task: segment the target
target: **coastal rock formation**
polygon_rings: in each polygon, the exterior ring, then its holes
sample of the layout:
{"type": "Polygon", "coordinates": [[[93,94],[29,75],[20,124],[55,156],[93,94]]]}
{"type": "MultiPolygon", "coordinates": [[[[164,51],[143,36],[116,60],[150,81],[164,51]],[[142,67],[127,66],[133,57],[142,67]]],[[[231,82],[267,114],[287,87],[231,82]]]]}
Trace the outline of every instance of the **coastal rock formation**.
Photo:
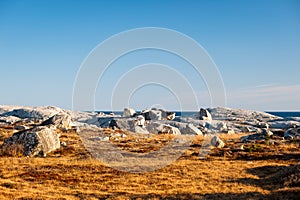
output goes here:
{"type": "Polygon", "coordinates": [[[13,107],[11,107],[12,109],[7,111],[7,112],[2,113],[1,116],[14,116],[23,119],[28,118],[39,119],[44,120],[42,119],[47,119],[52,116],[56,114],[64,112],[63,109],[57,107],[51,106],[45,106],[41,107],[36,107],[30,108],[32,107],[26,107],[13,109],[13,107]]]}
{"type": "Polygon", "coordinates": [[[212,117],[209,111],[205,109],[201,108],[199,112],[199,119],[202,120],[211,121],[212,119],[212,117]]]}
{"type": "Polygon", "coordinates": [[[142,115],[138,115],[136,118],[136,125],[140,126],[141,127],[145,127],[145,119],[142,115]]]}
{"type": "Polygon", "coordinates": [[[153,108],[149,110],[143,110],[140,114],[144,116],[145,120],[173,120],[175,117],[175,113],[173,112],[166,111],[162,109],[159,109],[153,108]]]}
{"type": "Polygon", "coordinates": [[[0,123],[8,124],[11,125],[16,123],[20,121],[21,121],[23,120],[18,117],[12,116],[0,116],[0,123]]]}
{"type": "Polygon", "coordinates": [[[173,126],[166,124],[161,123],[156,121],[157,122],[151,122],[147,125],[146,129],[147,127],[148,132],[153,133],[159,134],[163,133],[177,135],[181,135],[181,133],[179,129],[173,126]]]}
{"type": "Polygon", "coordinates": [[[123,117],[133,117],[136,113],[136,111],[134,109],[130,108],[124,108],[123,115],[123,117]]]}
{"type": "Polygon", "coordinates": [[[71,128],[71,117],[70,115],[56,114],[45,121],[41,123],[41,126],[48,126],[52,125],[56,127],[57,128],[64,130],[67,130],[71,128]]]}
{"type": "Polygon", "coordinates": [[[185,127],[181,128],[180,131],[182,134],[189,135],[203,135],[202,131],[200,130],[192,124],[186,124],[185,127]]]}
{"type": "MultiPolygon", "coordinates": [[[[154,134],[197,135],[206,135],[222,133],[230,134],[247,133],[250,134],[239,139],[243,142],[250,142],[262,140],[270,141],[275,138],[283,140],[283,138],[287,140],[300,137],[300,120],[296,117],[283,118],[263,112],[228,108],[211,108],[205,109],[201,108],[199,113],[194,116],[175,116],[176,113],[154,108],[140,112],[137,112],[129,108],[124,109],[123,116],[112,114],[105,114],[101,112],[82,112],[66,110],[52,106],[34,107],[8,106],[0,106],[0,125],[4,127],[12,127],[14,135],[6,140],[2,146],[2,150],[9,149],[8,147],[16,144],[24,149],[24,155],[32,156],[37,155],[44,155],[53,150],[59,148],[59,135],[56,134],[56,129],[66,130],[72,128],[76,128],[79,136],[84,129],[94,130],[94,132],[102,132],[104,128],[121,129],[126,131],[144,134],[154,134]]],[[[213,137],[212,145],[220,148],[226,144],[217,137],[213,137]]]]}
{"type": "Polygon", "coordinates": [[[286,131],[285,130],[284,137],[286,139],[294,139],[296,137],[300,137],[300,127],[296,128],[291,128],[286,131]]]}
{"type": "MultiPolygon", "coordinates": [[[[54,128],[51,127],[51,128],[43,126],[44,127],[37,127],[31,130],[18,132],[16,133],[11,137],[5,140],[1,148],[4,152],[5,154],[5,149],[6,150],[10,150],[12,146],[21,146],[23,151],[23,155],[28,156],[36,156],[38,155],[45,156],[50,152],[59,148],[60,148],[60,143],[59,136],[56,132],[54,128]]],[[[9,153],[10,152],[6,152],[8,155],[9,153]]]]}

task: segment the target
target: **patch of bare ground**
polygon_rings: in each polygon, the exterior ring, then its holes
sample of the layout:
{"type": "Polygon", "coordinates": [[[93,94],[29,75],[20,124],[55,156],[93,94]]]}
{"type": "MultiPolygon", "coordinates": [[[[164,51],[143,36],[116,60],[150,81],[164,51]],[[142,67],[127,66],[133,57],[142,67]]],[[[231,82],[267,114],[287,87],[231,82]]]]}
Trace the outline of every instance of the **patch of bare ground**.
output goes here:
{"type": "MultiPolygon", "coordinates": [[[[199,159],[199,154],[203,141],[203,137],[197,136],[193,143],[181,157],[167,167],[152,172],[142,173],[131,173],[119,171],[108,167],[93,158],[83,145],[81,139],[74,130],[60,132],[62,141],[68,145],[50,154],[45,158],[39,158],[13,157],[4,155],[0,156],[0,199],[300,199],[299,174],[299,141],[295,140],[276,143],[268,141],[246,144],[240,142],[239,138],[243,134],[219,135],[226,145],[223,149],[212,149],[209,155],[204,159],[199,159]]],[[[127,138],[117,137],[111,140],[114,144],[127,151],[141,153],[155,151],[168,143],[174,137],[170,135],[149,135],[139,136],[119,130],[104,129],[103,134],[111,135],[125,132],[127,138]]],[[[1,140],[0,144],[13,133],[11,128],[7,127],[0,129],[1,140]]]]}

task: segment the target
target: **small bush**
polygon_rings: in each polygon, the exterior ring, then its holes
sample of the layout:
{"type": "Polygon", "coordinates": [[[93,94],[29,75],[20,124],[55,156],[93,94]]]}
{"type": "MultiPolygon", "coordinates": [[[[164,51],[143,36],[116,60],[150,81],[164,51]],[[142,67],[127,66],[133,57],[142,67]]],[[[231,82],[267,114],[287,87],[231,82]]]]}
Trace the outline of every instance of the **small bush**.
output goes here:
{"type": "Polygon", "coordinates": [[[244,148],[246,152],[262,152],[263,151],[263,147],[259,145],[255,144],[250,145],[252,146],[246,147],[244,148]]]}
{"type": "Polygon", "coordinates": [[[19,144],[15,144],[9,145],[5,144],[7,145],[2,145],[0,148],[0,155],[3,156],[22,157],[24,154],[24,149],[23,145],[19,144]]]}

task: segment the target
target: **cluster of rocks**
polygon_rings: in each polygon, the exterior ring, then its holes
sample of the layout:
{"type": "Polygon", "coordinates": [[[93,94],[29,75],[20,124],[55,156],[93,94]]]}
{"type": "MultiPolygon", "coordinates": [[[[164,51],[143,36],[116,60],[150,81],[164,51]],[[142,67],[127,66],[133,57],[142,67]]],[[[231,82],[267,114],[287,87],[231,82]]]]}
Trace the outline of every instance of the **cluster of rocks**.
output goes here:
{"type": "Polygon", "coordinates": [[[8,147],[18,146],[22,146],[22,153],[26,156],[37,156],[35,155],[45,156],[52,151],[60,148],[62,144],[59,139],[60,135],[55,131],[58,129],[66,130],[71,128],[72,121],[70,113],[63,110],[59,108],[50,106],[46,107],[38,107],[34,108],[28,107],[16,108],[12,106],[0,106],[0,126],[10,125],[14,127],[14,134],[10,137],[5,140],[1,147],[3,154],[9,154],[9,152],[4,152],[12,149],[8,147]]]}
{"type": "MultiPolygon", "coordinates": [[[[108,114],[92,112],[78,112],[66,110],[51,106],[39,107],[1,106],[0,107],[0,126],[14,126],[15,134],[11,137],[6,139],[1,147],[17,144],[24,146],[24,155],[29,156],[44,155],[56,149],[60,148],[61,144],[57,133],[57,129],[66,129],[75,128],[79,131],[85,127],[88,127],[100,130],[104,128],[120,129],[141,134],[155,134],[194,135],[203,135],[221,133],[233,134],[234,133],[249,133],[249,135],[241,138],[242,142],[247,142],[255,140],[262,140],[273,136],[273,132],[284,131],[284,139],[292,139],[300,136],[300,118],[284,118],[276,116],[263,112],[236,109],[226,108],[211,108],[207,109],[201,108],[197,114],[189,117],[181,116],[177,116],[172,112],[154,108],[138,112],[130,108],[125,108],[122,115],[108,114]]],[[[216,136],[211,140],[211,144],[216,147],[222,147],[226,144],[216,136]]]]}

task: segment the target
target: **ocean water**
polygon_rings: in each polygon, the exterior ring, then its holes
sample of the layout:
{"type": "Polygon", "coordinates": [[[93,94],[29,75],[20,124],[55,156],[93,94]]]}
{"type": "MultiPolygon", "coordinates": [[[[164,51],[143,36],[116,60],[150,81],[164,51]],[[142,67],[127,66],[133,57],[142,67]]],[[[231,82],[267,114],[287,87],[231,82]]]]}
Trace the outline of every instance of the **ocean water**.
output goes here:
{"type": "Polygon", "coordinates": [[[285,118],[290,117],[300,117],[300,112],[293,112],[289,111],[289,112],[284,111],[276,112],[271,112],[267,111],[267,113],[277,116],[285,118]]]}
{"type": "MultiPolygon", "coordinates": [[[[267,111],[265,112],[276,116],[287,118],[288,117],[300,117],[300,112],[298,112],[292,111],[294,112],[289,111],[285,111],[275,112],[267,111]]],[[[176,116],[190,117],[195,115],[200,111],[181,111],[183,112],[178,111],[174,111],[176,114],[176,116]]],[[[123,114],[123,111],[115,111],[114,114],[121,115],[123,114]]],[[[100,111],[106,114],[113,113],[110,111],[100,111]]]]}

